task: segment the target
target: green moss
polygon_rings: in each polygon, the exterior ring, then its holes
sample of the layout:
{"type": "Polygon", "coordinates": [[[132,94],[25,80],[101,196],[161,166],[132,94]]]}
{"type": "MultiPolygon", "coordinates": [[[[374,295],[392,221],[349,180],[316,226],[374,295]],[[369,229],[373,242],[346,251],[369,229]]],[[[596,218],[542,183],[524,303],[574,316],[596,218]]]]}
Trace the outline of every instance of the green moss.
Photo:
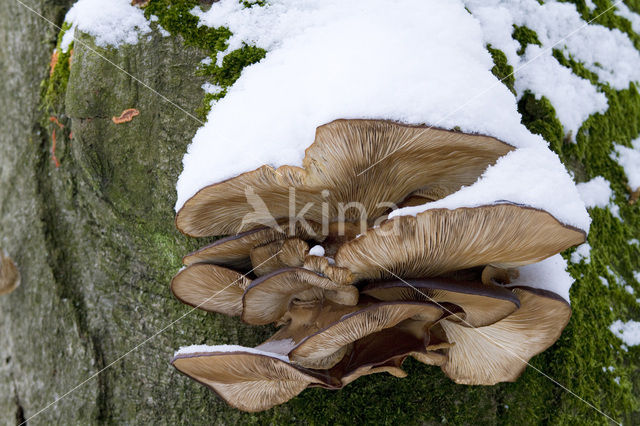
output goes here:
{"type": "Polygon", "coordinates": [[[493,48],[489,43],[486,48],[491,54],[494,64],[494,66],[491,71],[503,84],[505,84],[514,95],[516,94],[514,86],[515,82],[514,70],[512,66],[508,64],[506,55],[501,50],[493,48]]]}
{"type": "MultiPolygon", "coordinates": [[[[221,66],[216,65],[215,59],[218,53],[227,49],[227,42],[232,33],[226,27],[214,28],[198,25],[199,19],[189,12],[195,7],[206,5],[206,2],[201,2],[197,0],[151,0],[144,10],[147,19],[152,15],[158,16],[158,23],[172,34],[183,37],[185,44],[203,49],[213,60],[211,64],[202,66],[197,73],[206,77],[210,82],[219,86],[223,89],[217,94],[206,94],[202,105],[197,112],[203,119],[211,108],[211,102],[225,96],[227,89],[238,79],[243,68],[259,61],[264,58],[266,51],[257,47],[245,45],[241,48],[231,52],[224,58],[221,66]]],[[[264,1],[243,1],[244,7],[259,6],[264,5],[264,1]]]]}
{"type": "Polygon", "coordinates": [[[50,68],[50,74],[49,78],[43,81],[42,106],[46,109],[53,111],[59,111],[63,110],[65,94],[70,73],[71,64],[73,49],[73,41],[70,45],[67,52],[63,52],[60,46],[64,35],[71,27],[69,23],[64,23],[61,30],[58,34],[56,46],[54,55],[58,55],[52,73],[50,68]]]}
{"type": "Polygon", "coordinates": [[[560,148],[564,139],[564,132],[563,127],[556,114],[554,107],[546,97],[542,96],[538,98],[530,92],[526,91],[518,102],[518,109],[522,117],[522,123],[532,132],[540,135],[551,144],[556,151],[560,148]]]}
{"type": "Polygon", "coordinates": [[[529,44],[533,44],[541,46],[541,42],[539,40],[536,32],[525,26],[521,26],[513,25],[514,30],[513,30],[512,34],[512,38],[519,42],[521,46],[517,52],[520,55],[524,54],[526,48],[529,44]]]}

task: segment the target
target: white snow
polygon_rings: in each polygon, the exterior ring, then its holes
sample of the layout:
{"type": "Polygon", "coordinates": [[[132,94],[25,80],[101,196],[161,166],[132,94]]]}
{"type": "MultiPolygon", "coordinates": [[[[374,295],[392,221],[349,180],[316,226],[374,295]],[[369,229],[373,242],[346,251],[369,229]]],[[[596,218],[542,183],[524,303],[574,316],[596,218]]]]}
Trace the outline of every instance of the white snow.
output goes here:
{"type": "Polygon", "coordinates": [[[616,320],[610,327],[610,330],[628,346],[633,346],[640,345],[640,322],[635,321],[631,320],[627,322],[624,322],[620,320],[616,320]]]}
{"type": "Polygon", "coordinates": [[[525,72],[527,67],[517,70],[525,64],[515,58],[516,54],[514,47],[519,48],[519,44],[511,39],[512,25],[525,26],[535,31],[548,56],[552,49],[558,49],[566,56],[570,56],[596,74],[601,82],[607,82],[617,90],[626,89],[631,81],[640,81],[640,55],[627,35],[617,29],[612,30],[597,24],[588,25],[582,18],[573,4],[556,2],[546,2],[542,5],[536,0],[464,0],[465,4],[482,23],[487,42],[504,51],[510,62],[516,69],[516,81],[520,72],[525,72]],[[487,19],[488,14],[497,16],[487,19]]]}
{"type": "Polygon", "coordinates": [[[202,89],[206,92],[204,93],[213,94],[217,94],[219,93],[224,89],[218,85],[210,83],[207,82],[202,85],[202,89]]]}
{"type": "Polygon", "coordinates": [[[571,259],[570,259],[572,263],[580,263],[583,259],[585,263],[588,264],[590,263],[590,256],[591,246],[587,243],[585,243],[579,246],[578,246],[576,250],[571,254],[571,259]]]}
{"type": "Polygon", "coordinates": [[[640,137],[632,142],[633,149],[619,144],[614,144],[615,153],[611,153],[611,158],[618,162],[623,168],[628,180],[629,185],[632,190],[637,190],[640,186],[640,137]]]}
{"type": "Polygon", "coordinates": [[[625,285],[624,287],[625,291],[627,291],[629,294],[634,295],[635,292],[634,291],[633,287],[629,285],[625,285]]]}
{"type": "Polygon", "coordinates": [[[260,350],[253,348],[236,345],[218,345],[214,346],[206,345],[193,345],[182,347],[173,354],[175,356],[198,353],[228,352],[243,352],[267,356],[279,359],[286,362],[289,362],[289,358],[281,354],[260,350]]]}
{"type": "Polygon", "coordinates": [[[563,257],[559,254],[557,254],[537,263],[523,266],[518,268],[519,273],[519,277],[513,281],[509,286],[527,286],[550,291],[555,293],[562,297],[568,302],[570,302],[569,295],[569,290],[575,280],[571,276],[566,270],[567,264],[563,257]]]}
{"type": "Polygon", "coordinates": [[[609,182],[601,176],[597,176],[589,181],[582,183],[578,183],[576,186],[581,197],[587,208],[597,207],[606,208],[613,194],[609,182]]]}
{"type": "Polygon", "coordinates": [[[62,51],[66,52],[74,37],[75,28],[94,37],[96,45],[103,47],[111,46],[116,47],[122,44],[136,44],[140,36],[152,32],[149,24],[140,8],[132,6],[130,0],[78,0],[67,13],[64,21],[73,25],[64,35],[61,44],[62,51]]]}
{"type": "Polygon", "coordinates": [[[630,10],[628,6],[627,6],[621,1],[616,3],[616,7],[615,14],[624,18],[630,21],[632,29],[635,33],[640,33],[640,15],[630,10]]]}
{"type": "Polygon", "coordinates": [[[308,254],[310,255],[319,256],[324,256],[325,252],[324,248],[320,245],[315,245],[310,249],[308,254]]]}
{"type": "MultiPolygon", "coordinates": [[[[634,239],[629,240],[627,244],[634,245],[640,246],[640,240],[634,238],[634,239]]],[[[640,281],[639,279],[638,281],[640,281]]]]}
{"type": "Polygon", "coordinates": [[[442,199],[428,204],[397,209],[389,214],[389,218],[405,215],[415,215],[428,209],[441,208],[453,209],[461,207],[473,207],[497,203],[504,200],[537,208],[547,211],[564,224],[575,226],[586,231],[589,227],[590,219],[577,190],[566,170],[560,165],[557,156],[547,148],[520,148],[499,159],[494,166],[489,167],[477,182],[442,199]]]}
{"type": "Polygon", "coordinates": [[[606,277],[599,276],[599,278],[601,282],[604,286],[608,288],[609,286],[608,279],[604,278],[606,277]]]}

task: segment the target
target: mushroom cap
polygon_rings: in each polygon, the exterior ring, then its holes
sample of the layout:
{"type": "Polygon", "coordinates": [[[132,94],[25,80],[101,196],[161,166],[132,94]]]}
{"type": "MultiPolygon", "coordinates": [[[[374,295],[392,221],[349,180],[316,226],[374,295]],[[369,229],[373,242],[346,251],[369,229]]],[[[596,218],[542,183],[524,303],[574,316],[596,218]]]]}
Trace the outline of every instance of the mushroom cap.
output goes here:
{"type": "Polygon", "coordinates": [[[585,232],[561,223],[545,211],[508,203],[469,208],[427,210],[414,216],[399,216],[386,221],[377,228],[370,229],[360,237],[345,243],[339,248],[335,258],[337,266],[348,267],[359,279],[376,279],[397,277],[414,278],[440,275],[447,272],[489,264],[502,268],[510,268],[539,261],[585,241],[585,232]]]}
{"type": "Polygon", "coordinates": [[[246,288],[242,300],[243,307],[242,314],[242,320],[250,324],[263,325],[278,321],[288,310],[291,302],[295,299],[310,301],[327,299],[332,302],[350,306],[356,306],[359,296],[357,288],[349,285],[343,286],[337,284],[327,278],[307,269],[301,268],[285,268],[256,279],[246,288]]]}
{"type": "Polygon", "coordinates": [[[2,295],[10,293],[18,287],[21,279],[19,271],[12,259],[8,256],[0,248],[0,295],[2,295]]]}
{"type": "Polygon", "coordinates": [[[521,307],[506,318],[486,327],[470,328],[446,320],[439,323],[446,335],[448,342],[455,344],[447,350],[447,362],[441,369],[457,383],[475,385],[492,385],[496,383],[516,380],[525,369],[530,358],[544,351],[557,340],[570,319],[571,309],[568,303],[560,296],[552,292],[523,286],[511,288],[520,300],[521,307]]]}
{"type": "Polygon", "coordinates": [[[187,376],[211,388],[226,402],[233,407],[244,411],[253,412],[265,410],[287,401],[297,395],[309,385],[328,387],[340,387],[339,381],[323,372],[315,372],[292,364],[274,355],[261,354],[251,351],[213,352],[178,355],[171,362],[174,367],[187,376]]]}
{"type": "Polygon", "coordinates": [[[253,271],[258,277],[287,267],[301,267],[304,263],[305,257],[309,250],[308,244],[304,241],[298,238],[287,238],[287,239],[275,241],[251,249],[250,256],[253,271]]]}
{"type": "Polygon", "coordinates": [[[325,276],[334,282],[341,285],[347,285],[353,283],[354,279],[354,276],[348,268],[344,267],[339,267],[330,263],[328,258],[323,256],[307,255],[304,261],[304,268],[308,269],[321,274],[325,276]]]}
{"type": "Polygon", "coordinates": [[[235,271],[220,266],[203,263],[197,263],[189,266],[180,271],[173,279],[171,283],[171,290],[175,297],[184,303],[207,311],[223,313],[232,316],[242,315],[242,298],[244,291],[252,281],[247,277],[235,271]]]}
{"type": "Polygon", "coordinates": [[[384,302],[375,303],[343,316],[338,320],[303,338],[289,354],[290,359],[304,366],[317,364],[348,345],[368,335],[396,325],[402,321],[414,317],[426,322],[435,323],[443,316],[442,308],[430,302],[384,302]]]}
{"type": "MultiPolygon", "coordinates": [[[[183,264],[188,265],[195,263],[212,263],[241,269],[251,267],[251,262],[250,255],[253,248],[267,244],[276,241],[280,241],[292,236],[298,236],[302,239],[313,239],[314,236],[305,227],[298,223],[291,227],[288,223],[282,223],[278,228],[262,227],[222,238],[207,246],[201,248],[183,257],[183,264]]],[[[310,223],[312,229],[319,229],[318,225],[310,223]]],[[[317,235],[314,230],[313,234],[317,235]]]]}
{"type": "MultiPolygon", "coordinates": [[[[266,224],[278,219],[291,216],[289,203],[290,187],[295,189],[295,212],[304,211],[303,218],[323,224],[323,203],[327,203],[329,218],[339,216],[339,203],[359,202],[364,208],[371,221],[388,211],[389,205],[380,203],[399,203],[412,193],[423,188],[436,187],[445,195],[454,192],[462,186],[471,184],[497,159],[511,151],[513,147],[492,137],[449,131],[426,126],[412,126],[384,120],[340,119],[318,127],[314,143],[307,148],[301,167],[283,166],[276,169],[265,166],[230,179],[203,188],[185,203],[176,215],[176,226],[183,233],[193,236],[223,235],[238,232],[249,218],[254,223],[266,224]],[[256,201],[248,198],[258,198],[261,208],[253,209],[256,201]],[[311,207],[303,210],[308,203],[312,203],[311,207]]],[[[347,221],[359,221],[360,212],[349,208],[344,214],[347,221]]]]}
{"type": "MultiPolygon", "coordinates": [[[[427,278],[418,280],[394,280],[371,283],[363,288],[362,293],[383,301],[398,301],[403,300],[426,301],[438,303],[447,302],[460,306],[467,316],[461,325],[479,327],[492,324],[506,317],[520,307],[520,303],[516,295],[508,289],[494,285],[485,285],[480,282],[470,281],[461,281],[439,278],[427,278]]],[[[455,319],[448,317],[450,321],[455,319]]]]}

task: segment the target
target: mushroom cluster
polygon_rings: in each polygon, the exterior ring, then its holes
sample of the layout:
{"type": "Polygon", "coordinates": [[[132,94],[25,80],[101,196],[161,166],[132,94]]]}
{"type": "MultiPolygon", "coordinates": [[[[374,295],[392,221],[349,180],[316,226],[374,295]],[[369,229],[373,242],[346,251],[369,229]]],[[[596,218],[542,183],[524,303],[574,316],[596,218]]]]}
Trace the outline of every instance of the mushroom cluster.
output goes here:
{"type": "Polygon", "coordinates": [[[203,188],[183,205],[176,218],[177,229],[192,236],[230,235],[182,258],[185,266],[173,279],[170,289],[180,301],[200,309],[239,317],[246,323],[256,325],[274,324],[280,327],[272,337],[254,349],[238,346],[191,346],[178,351],[171,363],[181,372],[215,390],[228,404],[245,411],[261,411],[289,400],[308,387],[340,388],[362,376],[382,371],[403,378],[402,362],[410,356],[425,364],[438,366],[456,383],[489,385],[518,378],[530,358],[554,344],[571,316],[570,305],[559,295],[518,279],[518,267],[543,260],[586,240],[584,231],[562,224],[547,212],[507,201],[472,208],[428,209],[414,216],[388,216],[397,207],[421,205],[440,199],[476,181],[487,167],[514,148],[492,137],[378,120],[337,120],[317,128],[315,141],[306,151],[302,167],[284,166],[274,169],[267,166],[203,188]]]}

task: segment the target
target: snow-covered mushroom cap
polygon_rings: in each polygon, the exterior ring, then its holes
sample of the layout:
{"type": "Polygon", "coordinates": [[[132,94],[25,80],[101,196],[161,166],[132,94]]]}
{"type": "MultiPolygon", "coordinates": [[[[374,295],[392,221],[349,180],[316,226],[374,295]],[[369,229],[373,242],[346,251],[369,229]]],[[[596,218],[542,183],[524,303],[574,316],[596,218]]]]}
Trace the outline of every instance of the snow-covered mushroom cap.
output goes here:
{"type": "MultiPolygon", "coordinates": [[[[460,281],[438,278],[431,278],[418,280],[412,279],[404,281],[399,280],[391,281],[375,282],[368,285],[363,289],[362,293],[384,301],[397,301],[404,300],[427,301],[438,303],[448,302],[458,305],[464,310],[466,317],[460,325],[475,327],[490,325],[506,317],[520,307],[520,303],[516,295],[508,289],[492,285],[486,285],[480,282],[468,281],[460,281]]],[[[449,321],[454,320],[450,316],[449,321]]]]}
{"type": "Polygon", "coordinates": [[[494,324],[485,327],[471,328],[445,320],[440,323],[448,342],[455,344],[447,350],[447,362],[442,368],[445,373],[457,383],[476,385],[491,385],[501,382],[515,381],[522,373],[531,357],[542,352],[556,342],[571,317],[571,308],[563,298],[553,292],[521,286],[511,288],[521,302],[520,308],[510,315],[494,324]]]}
{"type": "Polygon", "coordinates": [[[18,269],[12,259],[0,248],[0,295],[8,294],[20,285],[20,274],[18,269]]]}
{"type": "Polygon", "coordinates": [[[245,289],[251,284],[251,280],[238,272],[216,265],[201,263],[197,263],[189,266],[180,271],[173,279],[171,283],[171,290],[175,297],[184,303],[208,311],[235,316],[242,314],[242,297],[245,289]]]}
{"type": "MultiPolygon", "coordinates": [[[[305,219],[323,223],[323,203],[328,203],[330,218],[338,217],[338,203],[358,202],[362,204],[371,222],[388,210],[390,203],[398,204],[415,191],[435,187],[444,195],[452,193],[464,185],[470,185],[497,159],[514,148],[492,137],[455,132],[424,126],[412,126],[384,120],[342,119],[318,127],[314,143],[306,149],[303,167],[282,166],[277,169],[265,166],[230,179],[205,187],[184,203],[176,217],[176,225],[183,233],[193,236],[221,235],[239,232],[248,217],[256,223],[267,223],[290,215],[290,188],[296,188],[295,207],[298,212],[311,202],[304,215],[305,219]],[[256,203],[266,208],[255,211],[256,203]]],[[[360,212],[347,209],[345,217],[348,222],[359,219],[360,212]]]]}
{"type": "Polygon", "coordinates": [[[349,285],[338,285],[329,279],[307,269],[301,268],[289,268],[276,271],[255,280],[247,287],[243,297],[243,309],[242,318],[246,323],[260,325],[278,321],[287,311],[291,302],[297,300],[306,302],[321,301],[325,299],[331,302],[343,305],[354,306],[358,303],[358,291],[356,287],[349,285]]]}
{"type": "Polygon", "coordinates": [[[172,365],[184,374],[214,390],[220,397],[233,407],[250,412],[262,411],[289,400],[310,385],[326,387],[340,387],[340,381],[328,375],[312,371],[293,365],[281,356],[249,348],[220,346],[222,347],[209,347],[207,352],[192,353],[179,351],[172,361],[172,365]]]}
{"type": "Polygon", "coordinates": [[[414,216],[399,216],[384,222],[380,227],[371,229],[360,237],[346,243],[339,248],[335,258],[337,266],[346,267],[361,279],[374,279],[399,277],[406,278],[416,278],[440,275],[444,273],[489,264],[503,268],[509,268],[537,262],[585,241],[586,236],[584,231],[561,223],[545,211],[507,203],[469,208],[427,210],[414,216]]]}

